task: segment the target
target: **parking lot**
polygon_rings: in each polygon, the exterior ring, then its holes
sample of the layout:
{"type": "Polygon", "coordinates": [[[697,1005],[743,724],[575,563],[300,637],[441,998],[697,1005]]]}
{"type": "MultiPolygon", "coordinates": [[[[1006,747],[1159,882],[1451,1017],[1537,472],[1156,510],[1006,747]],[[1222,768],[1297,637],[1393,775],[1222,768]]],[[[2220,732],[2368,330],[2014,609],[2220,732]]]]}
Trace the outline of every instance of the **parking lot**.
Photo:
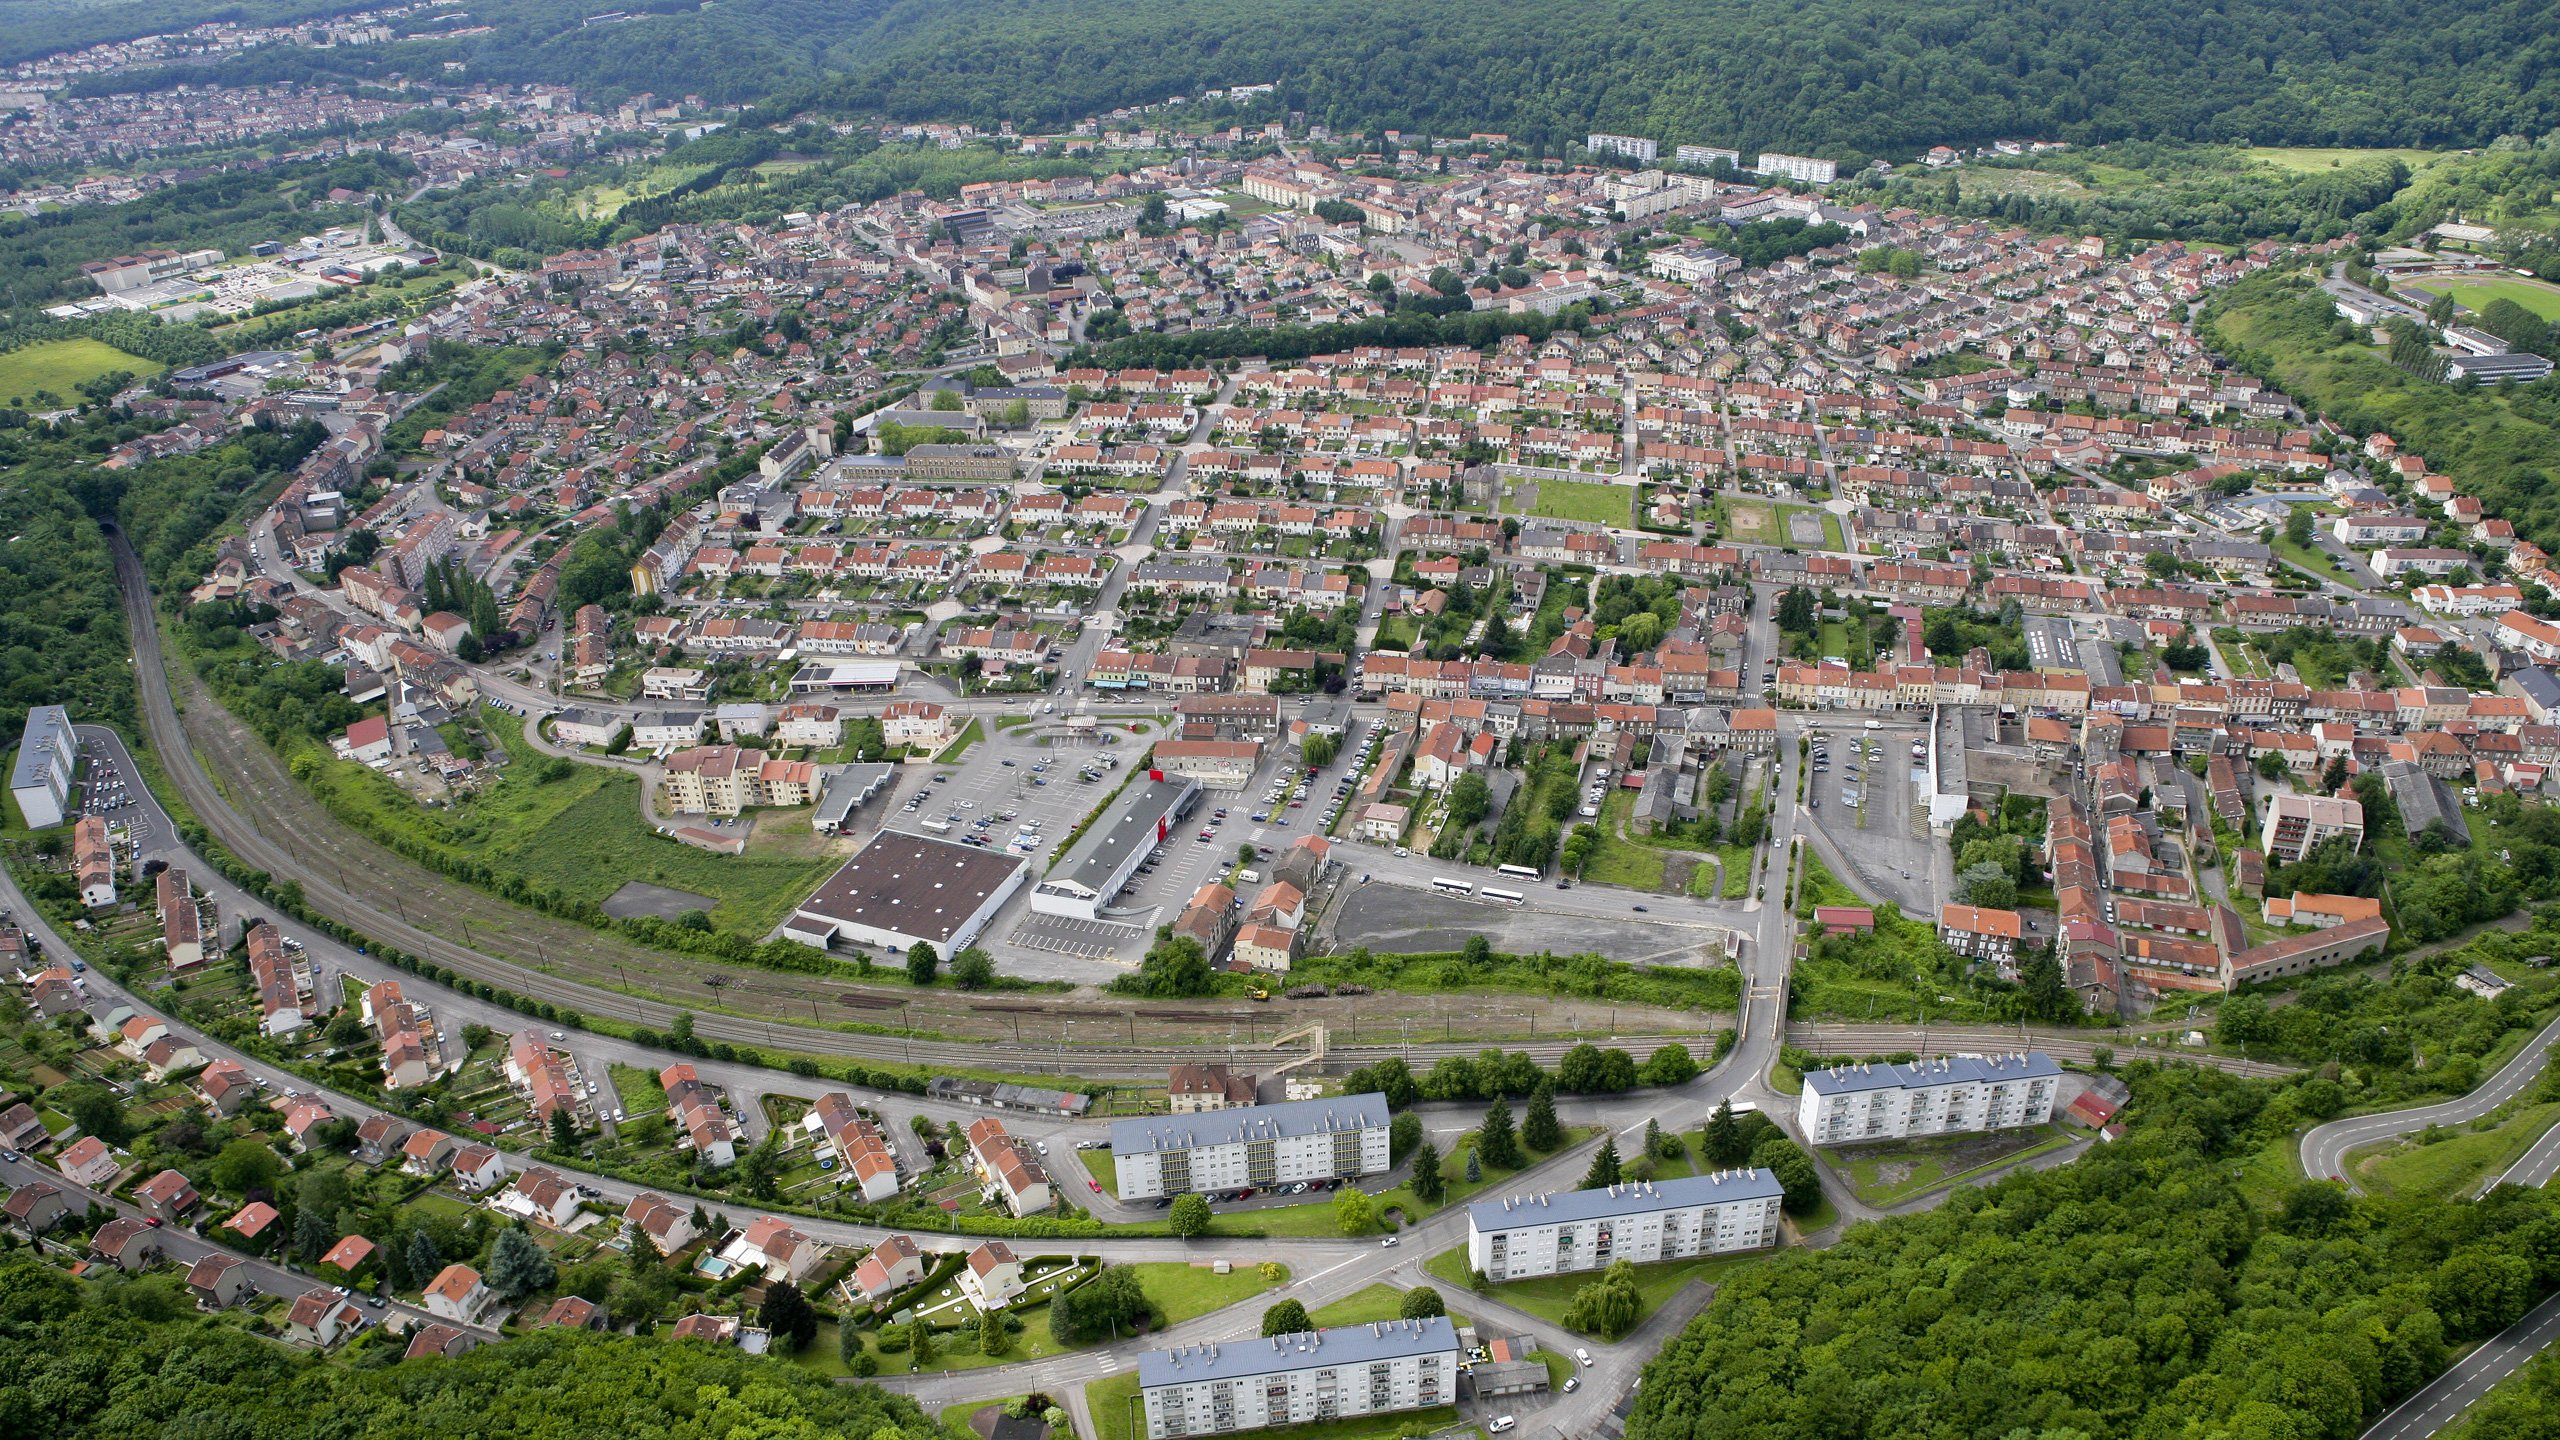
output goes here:
{"type": "Polygon", "coordinates": [[[1809,757],[1810,782],[1806,798],[1809,815],[1855,867],[1862,885],[1891,897],[1915,913],[1934,913],[1930,905],[1926,843],[1913,835],[1913,800],[1926,783],[1925,760],[1914,761],[1911,748],[1920,733],[1907,726],[1872,732],[1852,724],[1827,728],[1814,756],[1809,757]]]}
{"type": "Polygon", "coordinates": [[[1024,854],[1044,868],[1077,825],[1116,789],[1147,742],[1118,729],[1103,729],[1093,738],[1071,737],[1058,730],[1028,726],[992,731],[954,765],[937,767],[889,811],[884,827],[1024,854]]]}

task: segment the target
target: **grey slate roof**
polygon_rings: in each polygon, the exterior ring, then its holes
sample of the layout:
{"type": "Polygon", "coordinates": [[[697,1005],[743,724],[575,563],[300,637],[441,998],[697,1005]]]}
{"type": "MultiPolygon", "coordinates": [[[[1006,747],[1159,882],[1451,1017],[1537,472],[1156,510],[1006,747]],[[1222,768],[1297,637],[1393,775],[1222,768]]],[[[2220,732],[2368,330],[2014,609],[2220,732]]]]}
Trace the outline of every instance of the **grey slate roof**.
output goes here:
{"type": "Polygon", "coordinates": [[[2059,1076],[2059,1066],[2043,1052],[2027,1052],[2022,1055],[1940,1057],[1902,1065],[1863,1065],[1813,1071],[1803,1076],[1806,1084],[1820,1094],[1844,1094],[1896,1088],[1924,1088],[1952,1083],[2012,1081],[2023,1078],[2059,1076]]]}
{"type": "Polygon", "coordinates": [[[1419,1320],[1400,1320],[1228,1343],[1203,1344],[1143,1353],[1139,1359],[1140,1385],[1145,1388],[1262,1376],[1321,1365],[1353,1365],[1445,1352],[1454,1354],[1459,1346],[1454,1328],[1446,1315],[1419,1320]]]}
{"type": "Polygon", "coordinates": [[[1203,1148],[1254,1140],[1267,1140],[1390,1125],[1386,1099],[1375,1092],[1192,1114],[1128,1118],[1112,1122],[1111,1145],[1115,1156],[1203,1148]]]}
{"type": "Polygon", "coordinates": [[[1544,1195],[1508,1196],[1471,1203],[1468,1213],[1472,1229],[1482,1232],[1628,1216],[1694,1206],[1783,1197],[1783,1187],[1770,1169],[1758,1168],[1544,1195]]]}

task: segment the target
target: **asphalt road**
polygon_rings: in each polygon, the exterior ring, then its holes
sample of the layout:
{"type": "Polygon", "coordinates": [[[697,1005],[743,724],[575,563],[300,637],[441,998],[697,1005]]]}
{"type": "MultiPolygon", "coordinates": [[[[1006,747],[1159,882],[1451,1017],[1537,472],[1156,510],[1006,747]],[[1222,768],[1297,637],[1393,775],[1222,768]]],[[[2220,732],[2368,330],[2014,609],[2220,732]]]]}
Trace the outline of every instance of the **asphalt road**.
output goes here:
{"type": "Polygon", "coordinates": [[[2560,1337],[2560,1294],[2540,1303],[2519,1322],[2483,1344],[2364,1431],[2359,1440],[2420,1440],[2457,1421],[2490,1389],[2560,1337]]]}
{"type": "Polygon", "coordinates": [[[2549,1062],[2548,1049],[2560,1039],[2560,1020],[2554,1020],[2501,1069],[2467,1095],[2435,1105],[2335,1120],[2304,1133],[2300,1146],[2302,1168],[2308,1176],[2341,1180],[2351,1191],[2358,1188],[2347,1172],[2347,1153],[2357,1148],[2385,1141],[2435,1125],[2460,1125],[2494,1110],[2532,1085],[2549,1062]]]}

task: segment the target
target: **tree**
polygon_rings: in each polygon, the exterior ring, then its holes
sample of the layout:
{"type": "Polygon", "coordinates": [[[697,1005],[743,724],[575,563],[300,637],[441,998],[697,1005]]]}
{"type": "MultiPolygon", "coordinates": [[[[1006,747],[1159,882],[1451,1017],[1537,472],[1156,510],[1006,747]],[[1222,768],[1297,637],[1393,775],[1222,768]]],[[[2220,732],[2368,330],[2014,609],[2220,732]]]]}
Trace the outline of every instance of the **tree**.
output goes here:
{"type": "Polygon", "coordinates": [[[255,1193],[272,1196],[285,1164],[270,1145],[256,1138],[243,1137],[229,1142],[212,1162],[207,1174],[213,1186],[228,1195],[245,1197],[255,1193]]]}
{"type": "Polygon", "coordinates": [[[1009,1335],[1004,1326],[1002,1313],[998,1310],[991,1308],[981,1312],[979,1332],[979,1347],[982,1354],[988,1356],[997,1356],[1003,1354],[1009,1345],[1009,1335]]]}
{"type": "Polygon", "coordinates": [[[1513,1115],[1506,1101],[1497,1098],[1488,1108],[1480,1125],[1475,1151],[1488,1164],[1505,1169],[1519,1169],[1525,1162],[1514,1127],[1513,1115]]]}
{"type": "Polygon", "coordinates": [[[939,952],[930,942],[919,940],[909,950],[905,964],[906,974],[911,984],[922,988],[933,984],[939,965],[939,952]]]}
{"type": "Polygon", "coordinates": [[[876,1372],[876,1362],[863,1342],[862,1330],[854,1324],[847,1321],[839,1324],[839,1359],[858,1375],[867,1375],[876,1372]],[[873,1365],[872,1371],[858,1368],[866,1361],[873,1365]]]}
{"type": "Polygon", "coordinates": [[[1282,1335],[1313,1332],[1316,1328],[1303,1304],[1295,1299],[1287,1299],[1269,1306],[1262,1314],[1260,1333],[1264,1338],[1282,1335]]]}
{"type": "Polygon", "coordinates": [[[1818,616],[1815,597],[1805,586],[1791,586],[1780,596],[1776,617],[1780,630],[1799,633],[1808,633],[1814,630],[1818,616]]]}
{"type": "Polygon", "coordinates": [[[2040,947],[2020,965],[2020,978],[2029,1017],[2049,1021],[2062,1021],[2073,1017],[2081,1008],[2069,986],[2062,964],[2052,946],[2040,947]]]}
{"type": "Polygon", "coordinates": [[[914,1363],[919,1368],[931,1362],[937,1353],[933,1329],[920,1320],[913,1325],[911,1351],[914,1363]]]}
{"type": "Polygon", "coordinates": [[[1369,1195],[1354,1186],[1346,1185],[1336,1194],[1333,1206],[1338,1229],[1344,1236],[1358,1236],[1367,1234],[1379,1227],[1379,1217],[1375,1204],[1369,1195]]]}
{"type": "Polygon", "coordinates": [[[548,1125],[551,1146],[556,1150],[569,1152],[577,1148],[578,1132],[569,1107],[565,1104],[554,1107],[548,1125]]]}
{"type": "Polygon", "coordinates": [[[779,1342],[786,1353],[800,1353],[815,1337],[819,1322],[817,1312],[796,1284],[786,1280],[769,1286],[758,1312],[759,1323],[779,1342]]]}
{"type": "Polygon", "coordinates": [[[995,971],[991,956],[983,948],[972,946],[961,950],[952,961],[951,972],[954,983],[959,989],[971,991],[984,989],[994,981],[995,971]]]}
{"type": "Polygon", "coordinates": [[[556,1267],[550,1255],[522,1229],[510,1228],[501,1231],[492,1247],[486,1279],[490,1289],[504,1299],[515,1300],[552,1284],[556,1276],[556,1267]]]}
{"type": "Polygon", "coordinates": [[[1579,1288],[1568,1303],[1562,1319],[1566,1328],[1615,1340],[1634,1327],[1642,1312],[1643,1302],[1632,1263],[1622,1260],[1613,1262],[1601,1277],[1579,1288]]]}
{"type": "Polygon", "coordinates": [[[1172,1233],[1183,1238],[1193,1238],[1205,1233],[1212,1223],[1213,1213],[1205,1197],[1197,1194],[1185,1194],[1176,1198],[1169,1212],[1168,1221],[1172,1233]]]}
{"type": "Polygon", "coordinates": [[[1617,1185],[1621,1180],[1621,1160],[1615,1144],[1615,1137],[1612,1135],[1606,1138],[1583,1179],[1580,1189],[1598,1189],[1617,1185]]]}
{"type": "Polygon", "coordinates": [[[1822,1202],[1819,1172],[1807,1152],[1781,1134],[1771,1133],[1754,1147],[1749,1159],[1751,1166],[1770,1169],[1783,1187],[1782,1210],[1791,1215],[1807,1215],[1818,1209],[1822,1202]]]}
{"type": "Polygon", "coordinates": [[[296,1211],[293,1231],[294,1249],[307,1261],[316,1261],[329,1250],[338,1237],[332,1214],[315,1208],[304,1207],[296,1211]]]}
{"type": "Polygon", "coordinates": [[[1144,955],[1136,972],[1116,977],[1108,987],[1117,993],[1156,998],[1182,998],[1210,994],[1217,988],[1217,977],[1198,941],[1188,936],[1170,936],[1160,940],[1144,955]]]}
{"type": "Polygon", "coordinates": [[[432,1235],[423,1227],[411,1231],[405,1249],[405,1261],[414,1286],[423,1287],[442,1271],[444,1262],[438,1246],[432,1235]]]}
{"type": "Polygon", "coordinates": [[[1390,1124],[1390,1163],[1400,1161],[1425,1139],[1426,1131],[1420,1116],[1407,1113],[1397,1115],[1390,1124]]]}
{"type": "Polygon", "coordinates": [[[1440,1155],[1436,1146],[1427,1137],[1414,1149],[1411,1175],[1408,1184],[1415,1197],[1428,1204],[1436,1204],[1446,1191],[1440,1155]]]}
{"type": "Polygon", "coordinates": [[[1467,1149],[1463,1173],[1467,1182],[1471,1184],[1480,1183],[1484,1178],[1482,1161],[1480,1148],[1471,1146],[1467,1149]]]}
{"type": "Polygon", "coordinates": [[[1647,1085],[1666,1086],[1684,1084],[1699,1073],[1698,1063],[1687,1047],[1675,1042],[1661,1046],[1651,1053],[1638,1072],[1639,1079],[1647,1085]]]}
{"type": "Polygon", "coordinates": [[[1399,1303],[1399,1315],[1401,1319],[1416,1320],[1448,1314],[1444,1297],[1436,1288],[1426,1285],[1417,1287],[1406,1292],[1399,1303]]]}
{"type": "Polygon", "coordinates": [[[102,1086],[86,1081],[74,1081],[45,1092],[46,1101],[66,1115],[84,1132],[112,1146],[122,1144],[128,1133],[121,1102],[102,1086]]]}
{"type": "Polygon", "coordinates": [[[1492,798],[1490,788],[1483,776],[1470,770],[1452,784],[1448,796],[1448,827],[1462,831],[1480,823],[1491,810],[1492,798]]]}
{"type": "Polygon", "coordinates": [[[1552,1085],[1542,1076],[1539,1083],[1530,1095],[1520,1132],[1520,1140],[1528,1150],[1540,1153],[1552,1152],[1563,1143],[1564,1135],[1554,1110],[1552,1085]]]}

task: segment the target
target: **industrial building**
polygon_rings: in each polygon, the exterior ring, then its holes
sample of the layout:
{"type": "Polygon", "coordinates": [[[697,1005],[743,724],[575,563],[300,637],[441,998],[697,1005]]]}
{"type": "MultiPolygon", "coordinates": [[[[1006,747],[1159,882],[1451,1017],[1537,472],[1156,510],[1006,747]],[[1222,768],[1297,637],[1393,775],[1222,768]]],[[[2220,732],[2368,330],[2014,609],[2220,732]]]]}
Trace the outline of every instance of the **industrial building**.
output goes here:
{"type": "Polygon", "coordinates": [[[1443,1406],[1455,1402],[1461,1351],[1454,1325],[1445,1315],[1221,1343],[1196,1344],[1139,1356],[1139,1383],[1149,1440],[1280,1426],[1443,1406]]]}
{"type": "Polygon", "coordinates": [[[1479,1201],[1469,1206],[1469,1265],[1497,1281],[1602,1269],[1618,1260],[1642,1263],[1761,1248],[1777,1244],[1783,1188],[1770,1169],[1760,1168],[1553,1194],[1536,1194],[1479,1201]]]}
{"type": "Polygon", "coordinates": [[[882,831],[813,892],[783,927],[784,936],[824,950],[840,943],[877,947],[901,956],[920,941],[930,944],[946,959],[971,944],[1030,874],[1024,863],[1012,854],[902,832],[882,831]]]}
{"type": "Polygon", "coordinates": [[[1039,913],[1094,920],[1122,892],[1140,864],[1156,846],[1172,837],[1174,826],[1196,810],[1202,792],[1198,782],[1153,770],[1134,780],[1100,813],[1034,889],[1030,908],[1039,913]]]}
{"type": "Polygon", "coordinates": [[[1384,1173],[1389,1167],[1389,1113],[1383,1097],[1373,1093],[1186,1114],[1115,1120],[1110,1135],[1120,1199],[1132,1200],[1195,1192],[1206,1193],[1384,1173]]]}
{"type": "Polygon", "coordinates": [[[1915,1136],[2024,1127],[2050,1121],[2062,1073],[2055,1061],[2040,1051],[2020,1054],[1940,1057],[1907,1064],[1860,1064],[1806,1073],[1799,1105],[1799,1128],[1816,1145],[1857,1143],[1915,1136]]]}

